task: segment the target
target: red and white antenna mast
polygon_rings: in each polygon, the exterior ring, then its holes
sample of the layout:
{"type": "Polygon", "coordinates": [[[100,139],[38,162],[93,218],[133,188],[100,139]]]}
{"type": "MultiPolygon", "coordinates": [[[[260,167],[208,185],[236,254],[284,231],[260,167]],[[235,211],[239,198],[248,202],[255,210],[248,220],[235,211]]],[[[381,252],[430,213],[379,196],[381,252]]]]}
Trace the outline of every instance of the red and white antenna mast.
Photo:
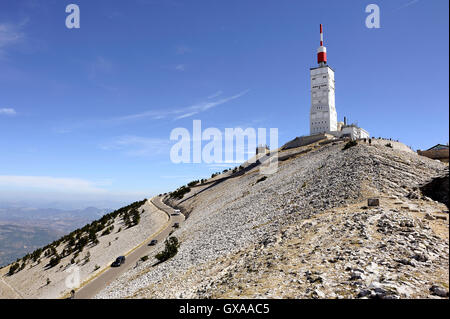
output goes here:
{"type": "Polygon", "coordinates": [[[320,25],[320,46],[318,49],[318,56],[317,54],[318,60],[318,64],[322,66],[322,65],[326,65],[327,61],[326,48],[327,47],[323,46],[323,28],[321,23],[320,25]]]}

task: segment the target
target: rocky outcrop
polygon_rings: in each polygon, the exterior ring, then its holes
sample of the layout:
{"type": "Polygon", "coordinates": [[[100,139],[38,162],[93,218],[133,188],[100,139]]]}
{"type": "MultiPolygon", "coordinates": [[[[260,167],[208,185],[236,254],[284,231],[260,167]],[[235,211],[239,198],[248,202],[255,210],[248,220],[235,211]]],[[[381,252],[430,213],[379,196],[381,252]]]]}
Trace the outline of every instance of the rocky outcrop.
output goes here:
{"type": "Polygon", "coordinates": [[[420,187],[420,189],[423,195],[440,202],[445,204],[448,207],[450,207],[449,202],[449,172],[447,167],[446,172],[440,176],[433,178],[431,181],[420,187]]]}

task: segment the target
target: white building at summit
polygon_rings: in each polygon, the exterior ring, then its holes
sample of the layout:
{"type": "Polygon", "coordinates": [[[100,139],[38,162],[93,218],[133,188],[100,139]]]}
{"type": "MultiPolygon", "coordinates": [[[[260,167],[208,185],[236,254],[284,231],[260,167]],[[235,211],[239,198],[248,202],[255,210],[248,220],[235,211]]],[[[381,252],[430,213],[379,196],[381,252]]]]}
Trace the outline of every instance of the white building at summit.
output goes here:
{"type": "Polygon", "coordinates": [[[323,30],[321,23],[320,28],[320,46],[318,49],[318,62],[319,66],[310,69],[311,87],[310,131],[310,135],[322,134],[327,133],[339,137],[349,137],[353,139],[365,138],[369,138],[369,133],[355,124],[347,125],[346,121],[342,122],[337,122],[337,114],[335,104],[335,82],[334,71],[331,67],[327,65],[327,59],[326,48],[323,44],[323,30]]]}
{"type": "Polygon", "coordinates": [[[337,131],[337,114],[335,106],[335,87],[334,72],[328,65],[324,65],[315,68],[311,68],[310,72],[311,80],[311,99],[310,122],[310,134],[312,135],[320,133],[328,133],[332,131],[337,131]]]}

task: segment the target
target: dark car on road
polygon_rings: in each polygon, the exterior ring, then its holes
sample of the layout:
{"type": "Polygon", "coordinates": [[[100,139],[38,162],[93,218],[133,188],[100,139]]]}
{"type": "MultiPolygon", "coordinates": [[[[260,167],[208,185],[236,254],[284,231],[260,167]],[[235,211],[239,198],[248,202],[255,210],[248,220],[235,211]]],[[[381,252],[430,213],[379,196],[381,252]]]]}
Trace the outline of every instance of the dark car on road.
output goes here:
{"type": "Polygon", "coordinates": [[[156,245],[158,241],[155,239],[153,240],[151,240],[151,243],[150,241],[149,246],[151,246],[156,245]]]}
{"type": "Polygon", "coordinates": [[[173,226],[175,228],[179,228],[179,223],[174,223],[173,226]]]}
{"type": "Polygon", "coordinates": [[[111,266],[114,267],[119,267],[123,264],[125,263],[125,256],[119,256],[112,264],[111,266]]]}

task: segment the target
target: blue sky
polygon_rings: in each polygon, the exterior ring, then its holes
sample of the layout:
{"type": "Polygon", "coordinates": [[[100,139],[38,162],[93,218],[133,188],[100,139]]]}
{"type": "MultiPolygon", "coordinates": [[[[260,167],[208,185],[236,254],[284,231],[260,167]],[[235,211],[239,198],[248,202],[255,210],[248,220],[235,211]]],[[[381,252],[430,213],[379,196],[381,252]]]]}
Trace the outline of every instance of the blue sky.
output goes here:
{"type": "Polygon", "coordinates": [[[224,169],[221,165],[170,163],[169,151],[174,142],[169,140],[171,129],[184,127],[191,131],[194,119],[202,120],[202,127],[278,128],[280,145],[297,136],[308,134],[310,98],[309,68],[316,65],[316,50],[319,44],[318,24],[323,23],[329,63],[336,72],[336,105],[339,121],[344,116],[368,130],[372,136],[392,137],[416,149],[425,149],[435,144],[448,142],[449,82],[448,1],[398,0],[376,1],[381,11],[381,29],[366,29],[366,1],[265,1],[257,0],[216,1],[142,0],[128,1],[74,0],[81,10],[81,29],[67,29],[65,7],[72,2],[57,0],[3,0],[0,4],[0,201],[75,201],[81,206],[103,202],[110,206],[168,191],[197,178],[207,177],[213,172],[224,169]]]}

